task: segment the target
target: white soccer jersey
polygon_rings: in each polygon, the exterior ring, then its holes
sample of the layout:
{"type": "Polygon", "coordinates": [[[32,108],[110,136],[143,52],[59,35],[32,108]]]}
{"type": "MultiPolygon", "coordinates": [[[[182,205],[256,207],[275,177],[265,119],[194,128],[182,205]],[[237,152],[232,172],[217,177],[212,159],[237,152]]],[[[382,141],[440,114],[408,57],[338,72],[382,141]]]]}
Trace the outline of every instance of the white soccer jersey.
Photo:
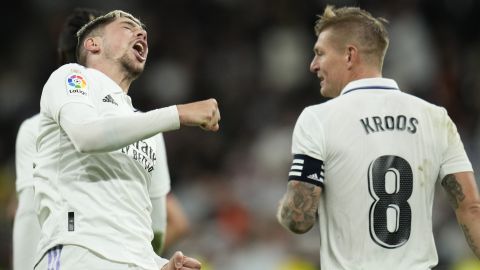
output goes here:
{"type": "Polygon", "coordinates": [[[39,114],[37,114],[23,121],[21,125],[17,134],[16,143],[15,161],[16,169],[16,191],[19,192],[26,187],[30,187],[33,186],[33,173],[34,163],[33,159],[36,152],[36,145],[35,145],[38,132],[39,118],[39,114]]]}
{"type": "Polygon", "coordinates": [[[158,135],[132,144],[115,151],[102,153],[79,153],[59,123],[59,113],[63,106],[69,103],[82,103],[96,109],[99,118],[135,114],[130,98],[117,84],[104,74],[94,69],[88,69],[76,64],[69,64],[61,67],[51,75],[44,88],[41,99],[40,126],[37,144],[38,155],[37,166],[34,172],[36,209],[42,228],[42,236],[39,244],[36,261],[40,260],[47,250],[59,244],[70,244],[83,246],[101,255],[109,260],[137,265],[145,269],[158,269],[151,243],[153,237],[150,214],[152,206],[150,199],[166,195],[170,188],[162,135],[158,135]]]}
{"type": "MultiPolygon", "coordinates": [[[[332,270],[422,270],[431,269],[438,261],[432,230],[432,207],[436,181],[451,173],[473,171],[456,128],[444,109],[400,91],[393,79],[373,78],[350,82],[342,91],[340,96],[322,104],[308,107],[301,113],[294,130],[292,152],[297,155],[304,156],[323,162],[322,172],[305,176],[309,182],[323,186],[318,212],[321,242],[321,268],[332,270]]],[[[296,168],[301,171],[301,160],[297,160],[296,168]]]]}
{"type": "Polygon", "coordinates": [[[13,266],[14,270],[27,269],[32,269],[35,263],[34,259],[37,244],[40,237],[40,226],[33,207],[33,176],[34,158],[36,151],[35,143],[38,133],[39,113],[22,122],[18,131],[16,139],[15,161],[16,171],[16,187],[18,202],[13,229],[13,266]]]}

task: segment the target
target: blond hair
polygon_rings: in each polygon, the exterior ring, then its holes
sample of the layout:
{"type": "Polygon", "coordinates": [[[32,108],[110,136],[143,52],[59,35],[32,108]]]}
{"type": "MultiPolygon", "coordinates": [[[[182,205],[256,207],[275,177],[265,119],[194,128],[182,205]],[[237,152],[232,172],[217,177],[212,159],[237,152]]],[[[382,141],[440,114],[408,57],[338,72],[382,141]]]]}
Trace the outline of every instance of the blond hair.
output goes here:
{"type": "Polygon", "coordinates": [[[93,34],[95,35],[100,34],[99,30],[104,26],[115,20],[119,18],[127,18],[131,20],[138,25],[144,29],[147,27],[138,19],[129,13],[125,12],[121,10],[113,10],[101,16],[97,17],[86,24],[78,30],[77,35],[76,33],[78,39],[76,51],[76,55],[79,63],[84,65],[86,61],[86,56],[83,49],[83,43],[85,39],[93,34]]]}
{"type": "Polygon", "coordinates": [[[323,15],[319,15],[314,27],[317,37],[322,32],[328,29],[334,29],[336,40],[340,42],[344,45],[348,43],[352,43],[366,56],[365,60],[378,65],[381,70],[386,52],[389,42],[388,33],[385,26],[388,22],[385,18],[374,18],[370,13],[357,7],[345,7],[337,8],[328,4],[324,11],[323,15]]]}

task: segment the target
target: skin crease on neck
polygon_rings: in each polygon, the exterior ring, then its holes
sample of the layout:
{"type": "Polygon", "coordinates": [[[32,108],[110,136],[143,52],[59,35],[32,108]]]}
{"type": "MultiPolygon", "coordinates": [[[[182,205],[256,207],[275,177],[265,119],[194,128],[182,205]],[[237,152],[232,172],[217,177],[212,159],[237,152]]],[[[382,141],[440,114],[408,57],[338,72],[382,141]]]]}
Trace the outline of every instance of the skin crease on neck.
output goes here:
{"type": "Polygon", "coordinates": [[[356,45],[348,43],[341,48],[334,42],[334,32],[332,28],[327,28],[319,34],[313,49],[314,53],[314,57],[310,66],[310,71],[316,74],[320,81],[321,94],[325,97],[333,98],[338,96],[342,90],[349,82],[360,79],[382,77],[380,68],[366,62],[362,57],[361,53],[356,45]]]}
{"type": "Polygon", "coordinates": [[[86,64],[87,67],[93,68],[98,70],[105,74],[117,83],[123,90],[127,94],[131,84],[143,71],[146,61],[148,53],[147,38],[147,32],[140,26],[128,18],[122,17],[114,20],[112,23],[106,24],[101,32],[103,36],[93,36],[86,39],[83,44],[88,53],[86,64]],[[136,50],[132,47],[138,42],[143,43],[144,52],[142,56],[138,58],[136,50]]]}

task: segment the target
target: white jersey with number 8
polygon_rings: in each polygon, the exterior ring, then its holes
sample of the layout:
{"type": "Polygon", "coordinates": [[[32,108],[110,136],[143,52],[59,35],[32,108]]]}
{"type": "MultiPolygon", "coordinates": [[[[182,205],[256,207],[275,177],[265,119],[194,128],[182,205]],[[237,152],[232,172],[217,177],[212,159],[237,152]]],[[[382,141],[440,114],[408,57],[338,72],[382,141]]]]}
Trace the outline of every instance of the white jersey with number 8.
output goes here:
{"type": "Polygon", "coordinates": [[[455,126],[444,109],[400,91],[394,80],[378,78],[353,81],[344,88],[340,96],[322,104],[305,108],[298,120],[294,131],[292,150],[293,154],[307,156],[324,162],[323,189],[318,210],[321,239],[321,269],[370,270],[426,270],[436,265],[438,261],[432,230],[432,208],[436,181],[448,174],[473,170],[455,126]]]}

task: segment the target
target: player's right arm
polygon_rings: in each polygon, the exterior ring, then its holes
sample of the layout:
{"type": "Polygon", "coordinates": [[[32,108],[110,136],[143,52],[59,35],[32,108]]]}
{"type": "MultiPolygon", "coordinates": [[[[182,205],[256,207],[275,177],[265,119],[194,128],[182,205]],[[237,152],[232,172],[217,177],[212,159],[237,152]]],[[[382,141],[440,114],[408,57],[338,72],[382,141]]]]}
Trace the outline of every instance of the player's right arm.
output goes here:
{"type": "Polygon", "coordinates": [[[66,132],[77,150],[85,153],[114,151],[137,141],[148,138],[158,133],[178,129],[180,125],[199,126],[204,129],[214,131],[218,130],[218,123],[220,116],[216,100],[212,99],[154,110],[145,113],[128,115],[103,117],[99,115],[96,108],[93,94],[96,82],[92,81],[86,76],[87,70],[78,65],[64,65],[52,74],[45,86],[42,95],[42,110],[47,112],[66,132]],[[70,91],[68,80],[72,78],[78,78],[78,76],[84,78],[82,91],[70,91]]]}
{"type": "Polygon", "coordinates": [[[187,104],[177,105],[178,114],[179,114],[180,123],[185,126],[198,126],[205,130],[210,131],[218,131],[219,129],[220,113],[216,99],[211,98],[211,99],[190,103],[187,104]]]}
{"type": "Polygon", "coordinates": [[[451,204],[454,209],[459,224],[464,233],[466,240],[474,254],[480,259],[480,198],[474,175],[472,172],[461,172],[446,175],[442,181],[442,185],[448,196],[451,204]]]}

